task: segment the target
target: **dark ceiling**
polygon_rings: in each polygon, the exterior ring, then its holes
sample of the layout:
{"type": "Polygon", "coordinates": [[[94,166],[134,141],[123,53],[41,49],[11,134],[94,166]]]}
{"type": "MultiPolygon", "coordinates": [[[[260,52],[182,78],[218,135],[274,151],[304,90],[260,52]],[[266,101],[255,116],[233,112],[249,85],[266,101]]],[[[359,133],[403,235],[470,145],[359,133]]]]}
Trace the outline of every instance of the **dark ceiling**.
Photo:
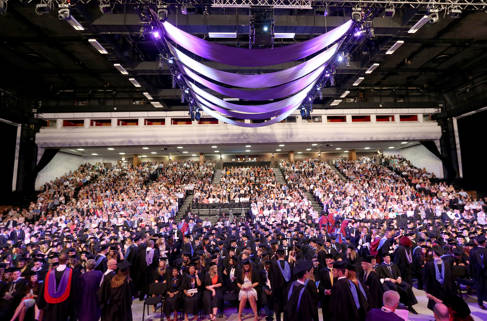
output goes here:
{"type": "MultiPolygon", "coordinates": [[[[44,16],[35,15],[34,4],[23,4],[17,1],[10,1],[6,15],[0,17],[0,96],[13,95],[21,98],[28,109],[36,108],[38,112],[67,112],[145,110],[155,110],[141,94],[146,90],[166,107],[162,110],[180,110],[188,107],[180,101],[180,90],[174,87],[166,65],[160,66],[157,51],[151,40],[140,32],[142,22],[133,6],[116,5],[110,14],[101,14],[97,1],[72,7],[71,12],[85,28],[83,32],[75,31],[67,22],[58,20],[56,8],[44,16]],[[143,85],[137,89],[112,66],[119,62],[143,85]],[[88,38],[96,38],[108,51],[108,55],[100,55],[88,42],[88,38]]],[[[350,54],[350,62],[338,66],[335,78],[335,87],[325,88],[320,98],[315,101],[314,108],[331,108],[329,103],[347,89],[352,91],[339,108],[402,107],[432,107],[444,104],[464,108],[467,101],[473,105],[485,103],[487,74],[487,12],[464,12],[457,19],[441,14],[439,22],[426,25],[412,36],[406,32],[424,13],[421,9],[396,9],[395,17],[385,17],[380,11],[373,20],[374,37],[363,40],[356,44],[350,54]],[[351,85],[375,61],[381,65],[356,88],[351,85]],[[385,55],[385,51],[397,40],[404,40],[405,44],[392,55],[385,55]]],[[[244,47],[248,46],[249,9],[208,9],[209,15],[203,14],[203,8],[197,8],[184,15],[174,8],[170,8],[169,20],[189,32],[206,38],[208,31],[238,31],[240,37],[222,43],[244,47]]],[[[276,32],[296,32],[295,40],[276,40],[276,46],[308,39],[340,24],[350,17],[350,7],[331,7],[326,18],[321,10],[274,10],[276,32]]]]}

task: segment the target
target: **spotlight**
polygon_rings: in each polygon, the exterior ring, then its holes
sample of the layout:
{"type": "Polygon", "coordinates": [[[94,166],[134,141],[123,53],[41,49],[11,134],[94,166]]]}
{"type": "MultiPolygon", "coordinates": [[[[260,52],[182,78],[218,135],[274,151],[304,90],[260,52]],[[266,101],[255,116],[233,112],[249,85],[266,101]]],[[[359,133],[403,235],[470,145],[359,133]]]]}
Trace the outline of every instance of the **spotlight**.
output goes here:
{"type": "Polygon", "coordinates": [[[337,60],[339,63],[343,62],[344,58],[342,54],[339,54],[337,58],[337,60]]]}
{"type": "Polygon", "coordinates": [[[111,12],[111,9],[110,2],[105,0],[104,1],[100,1],[99,8],[100,12],[103,14],[107,14],[111,12]]]}
{"type": "Polygon", "coordinates": [[[269,27],[266,25],[263,26],[263,31],[266,32],[268,32],[269,31],[269,27]]]}
{"type": "Polygon", "coordinates": [[[209,14],[208,8],[206,5],[203,12],[203,15],[208,16],[209,14]]]}
{"type": "Polygon", "coordinates": [[[395,14],[395,8],[391,6],[386,8],[385,9],[385,16],[388,17],[393,17],[395,14]]]}
{"type": "Polygon", "coordinates": [[[439,20],[439,9],[435,7],[433,7],[429,9],[430,24],[431,23],[437,23],[439,20]]]}
{"type": "Polygon", "coordinates": [[[151,32],[153,38],[157,40],[161,39],[161,34],[159,30],[155,30],[151,32]]]}
{"type": "Polygon", "coordinates": [[[461,17],[462,12],[461,8],[457,6],[452,6],[454,7],[449,8],[449,13],[450,17],[456,19],[461,17]]]}
{"type": "Polygon", "coordinates": [[[171,57],[168,59],[168,63],[170,64],[174,64],[174,59],[175,58],[171,57]]]}
{"type": "Polygon", "coordinates": [[[0,15],[5,15],[7,11],[8,4],[8,0],[0,0],[0,15]]]}
{"type": "Polygon", "coordinates": [[[183,5],[182,7],[181,5],[181,14],[186,15],[187,15],[188,11],[187,13],[187,6],[183,5]]]}
{"type": "Polygon", "coordinates": [[[357,38],[359,38],[363,35],[364,31],[362,30],[356,30],[354,33],[354,37],[357,38]]]}
{"type": "Polygon", "coordinates": [[[355,6],[357,7],[352,8],[352,16],[351,14],[352,20],[353,20],[357,22],[362,20],[362,8],[359,6],[355,6]]]}
{"type": "Polygon", "coordinates": [[[46,3],[40,3],[36,5],[35,10],[36,15],[45,15],[49,13],[50,11],[50,6],[46,3]]]}
{"type": "MultiPolygon", "coordinates": [[[[58,19],[61,20],[66,20],[70,18],[70,9],[66,7],[65,7],[58,9],[58,19]]],[[[66,6],[68,6],[67,4],[66,6]]]]}
{"type": "Polygon", "coordinates": [[[185,88],[184,92],[185,94],[189,94],[190,92],[189,88],[185,88]]]}

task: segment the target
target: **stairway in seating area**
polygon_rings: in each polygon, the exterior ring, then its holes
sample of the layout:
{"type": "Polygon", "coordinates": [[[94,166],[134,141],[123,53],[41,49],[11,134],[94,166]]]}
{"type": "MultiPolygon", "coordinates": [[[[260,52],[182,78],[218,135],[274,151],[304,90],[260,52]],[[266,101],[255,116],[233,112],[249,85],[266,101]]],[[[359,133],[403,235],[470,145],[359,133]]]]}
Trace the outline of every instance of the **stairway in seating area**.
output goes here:
{"type": "Polygon", "coordinates": [[[277,183],[284,185],[288,185],[287,184],[284,177],[281,172],[280,168],[276,167],[274,169],[273,167],[274,175],[275,173],[277,183]]]}
{"type": "Polygon", "coordinates": [[[192,203],[194,195],[193,193],[187,195],[179,209],[175,217],[175,221],[178,222],[184,217],[188,209],[192,203]]]}
{"type": "Polygon", "coordinates": [[[216,169],[213,177],[212,184],[213,186],[214,184],[214,186],[219,184],[220,182],[220,180],[223,174],[223,170],[221,169],[216,169]]]}
{"type": "Polygon", "coordinates": [[[304,195],[305,195],[307,199],[311,201],[313,209],[319,213],[321,213],[323,209],[322,207],[311,193],[307,191],[304,191],[304,195]]]}
{"type": "Polygon", "coordinates": [[[343,175],[340,170],[337,170],[339,169],[335,166],[336,165],[330,162],[329,164],[331,168],[335,171],[342,180],[347,181],[348,181],[348,178],[343,175]]]}

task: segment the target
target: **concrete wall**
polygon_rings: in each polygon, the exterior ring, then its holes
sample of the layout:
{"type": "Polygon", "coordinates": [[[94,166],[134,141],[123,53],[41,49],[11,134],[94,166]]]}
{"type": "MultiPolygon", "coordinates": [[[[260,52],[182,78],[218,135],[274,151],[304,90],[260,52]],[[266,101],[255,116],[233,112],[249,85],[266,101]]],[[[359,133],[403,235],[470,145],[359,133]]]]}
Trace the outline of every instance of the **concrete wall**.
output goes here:
{"type": "Polygon", "coordinates": [[[415,166],[419,168],[425,168],[428,172],[432,172],[439,178],[444,178],[443,167],[441,160],[432,153],[426,148],[422,144],[417,145],[405,148],[395,151],[384,151],[384,155],[399,155],[405,158],[411,162],[415,166]]]}

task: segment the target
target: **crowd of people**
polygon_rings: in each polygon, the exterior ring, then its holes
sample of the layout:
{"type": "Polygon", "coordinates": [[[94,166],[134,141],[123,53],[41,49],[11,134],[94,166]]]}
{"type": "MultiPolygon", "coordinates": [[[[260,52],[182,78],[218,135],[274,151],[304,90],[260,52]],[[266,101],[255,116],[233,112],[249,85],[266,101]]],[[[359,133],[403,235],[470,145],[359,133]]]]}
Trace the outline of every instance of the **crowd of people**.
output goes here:
{"type": "Polygon", "coordinates": [[[426,290],[431,309],[437,314],[445,313],[455,320],[469,320],[470,310],[459,294],[460,289],[474,288],[481,309],[487,297],[487,251],[485,247],[485,202],[441,182],[402,159],[364,159],[357,161],[335,161],[335,168],[323,161],[310,160],[279,164],[287,184],[278,183],[273,169],[265,167],[225,168],[221,180],[212,185],[215,164],[194,162],[147,163],[134,166],[123,163],[112,166],[86,165],[75,172],[76,180],[65,176],[46,185],[35,203],[22,210],[14,209],[2,214],[0,225],[0,320],[83,320],[132,320],[131,300],[160,299],[166,318],[190,320],[207,314],[211,321],[223,316],[225,304],[237,305],[239,321],[246,305],[250,305],[255,321],[261,313],[268,320],[319,320],[318,312],[321,308],[324,320],[377,320],[379,314],[393,312],[398,306],[415,313],[416,300],[412,286],[426,290]],[[198,202],[226,203],[247,200],[251,204],[249,214],[238,219],[222,218],[212,226],[189,211],[182,219],[174,220],[181,201],[190,189],[198,202]],[[308,191],[322,205],[322,212],[316,211],[307,197],[308,191]]]}

